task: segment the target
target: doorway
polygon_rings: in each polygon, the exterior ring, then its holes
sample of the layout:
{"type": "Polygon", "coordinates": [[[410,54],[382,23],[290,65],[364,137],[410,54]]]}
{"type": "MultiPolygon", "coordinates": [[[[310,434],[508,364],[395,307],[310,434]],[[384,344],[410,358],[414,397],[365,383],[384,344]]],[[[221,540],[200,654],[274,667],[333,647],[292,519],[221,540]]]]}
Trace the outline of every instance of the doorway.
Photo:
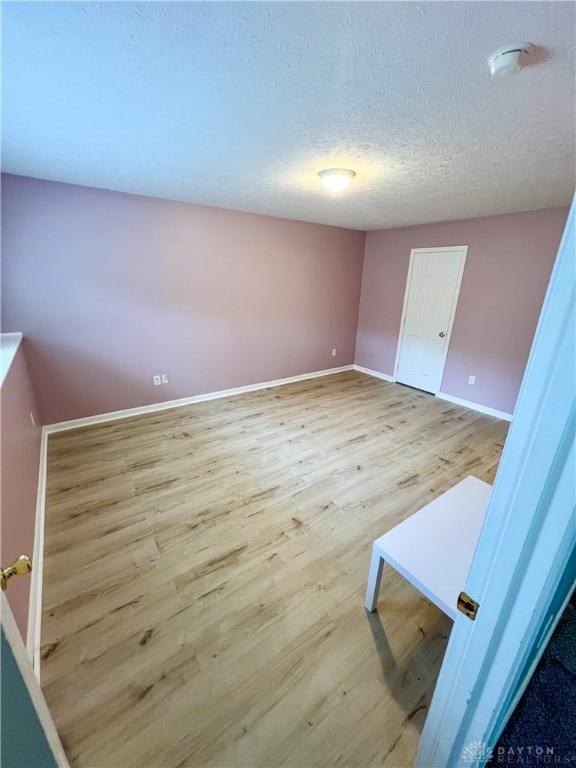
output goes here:
{"type": "Polygon", "coordinates": [[[435,394],[439,392],[442,379],[467,252],[468,246],[451,246],[453,247],[412,249],[403,309],[401,328],[395,370],[395,381],[435,394]]]}

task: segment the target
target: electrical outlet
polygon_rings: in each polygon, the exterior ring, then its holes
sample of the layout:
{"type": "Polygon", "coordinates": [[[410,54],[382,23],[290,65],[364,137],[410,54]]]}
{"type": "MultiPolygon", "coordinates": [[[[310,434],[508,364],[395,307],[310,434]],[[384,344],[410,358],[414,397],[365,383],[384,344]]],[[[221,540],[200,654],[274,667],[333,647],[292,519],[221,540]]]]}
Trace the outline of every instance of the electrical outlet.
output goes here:
{"type": "Polygon", "coordinates": [[[337,350],[338,349],[334,348],[332,350],[332,356],[336,356],[337,352],[337,350]]]}
{"type": "Polygon", "coordinates": [[[161,377],[161,383],[164,384],[168,384],[169,382],[169,378],[168,374],[162,374],[161,377]]]}
{"type": "Polygon", "coordinates": [[[468,383],[470,385],[474,385],[475,383],[475,377],[476,376],[473,375],[469,376],[468,383]]]}
{"type": "Polygon", "coordinates": [[[161,380],[161,376],[159,375],[154,375],[153,377],[153,381],[154,385],[161,385],[162,381],[161,380]]]}

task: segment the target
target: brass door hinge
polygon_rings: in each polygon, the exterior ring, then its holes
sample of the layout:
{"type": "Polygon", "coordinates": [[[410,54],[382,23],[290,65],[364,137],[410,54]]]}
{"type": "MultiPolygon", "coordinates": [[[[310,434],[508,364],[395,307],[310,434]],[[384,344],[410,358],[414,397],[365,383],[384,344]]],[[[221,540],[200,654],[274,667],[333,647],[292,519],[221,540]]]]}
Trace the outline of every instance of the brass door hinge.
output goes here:
{"type": "Polygon", "coordinates": [[[479,604],[464,592],[460,592],[457,602],[457,609],[472,620],[475,620],[479,608],[479,604]]]}

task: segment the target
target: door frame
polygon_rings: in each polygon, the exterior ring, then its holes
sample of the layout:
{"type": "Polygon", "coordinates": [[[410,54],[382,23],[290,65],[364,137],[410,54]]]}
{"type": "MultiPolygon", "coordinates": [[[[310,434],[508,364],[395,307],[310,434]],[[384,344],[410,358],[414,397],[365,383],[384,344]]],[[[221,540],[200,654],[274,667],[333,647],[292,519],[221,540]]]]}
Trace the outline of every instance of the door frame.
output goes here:
{"type": "Polygon", "coordinates": [[[460,246],[432,247],[427,248],[423,247],[411,249],[410,255],[409,266],[406,283],[400,328],[398,338],[397,349],[392,380],[396,383],[400,357],[409,296],[414,266],[415,256],[421,253],[436,253],[445,252],[462,253],[462,258],[456,284],[456,288],[449,322],[446,334],[446,339],[444,355],[442,362],[442,375],[439,386],[432,394],[437,395],[441,390],[441,386],[456,312],[468,250],[468,245],[460,246]]]}
{"type": "Polygon", "coordinates": [[[575,203],[572,204],[537,328],[514,415],[496,478],[481,534],[464,590],[481,605],[475,622],[459,615],[454,624],[414,764],[418,768],[442,765],[475,767],[485,765],[514,707],[528,683],[570,592],[570,561],[576,538],[576,484],[572,475],[575,458],[576,391],[574,376],[576,339],[574,251],[575,245],[575,203]]]}

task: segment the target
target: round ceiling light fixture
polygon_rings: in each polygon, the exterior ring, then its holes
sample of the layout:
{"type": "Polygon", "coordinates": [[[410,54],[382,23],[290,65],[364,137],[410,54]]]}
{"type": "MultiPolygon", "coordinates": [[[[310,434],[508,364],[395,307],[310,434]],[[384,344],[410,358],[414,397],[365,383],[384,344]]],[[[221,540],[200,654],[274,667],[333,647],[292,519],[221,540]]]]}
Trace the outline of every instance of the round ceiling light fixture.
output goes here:
{"type": "Polygon", "coordinates": [[[345,190],[350,184],[353,178],[356,174],[355,171],[349,169],[335,168],[321,170],[318,174],[322,184],[328,191],[334,194],[337,194],[345,190]]]}
{"type": "Polygon", "coordinates": [[[492,77],[497,78],[506,77],[517,74],[520,72],[524,65],[522,61],[523,56],[529,56],[533,47],[530,43],[521,43],[519,44],[511,44],[503,47],[494,52],[489,58],[488,61],[492,77]]]}

